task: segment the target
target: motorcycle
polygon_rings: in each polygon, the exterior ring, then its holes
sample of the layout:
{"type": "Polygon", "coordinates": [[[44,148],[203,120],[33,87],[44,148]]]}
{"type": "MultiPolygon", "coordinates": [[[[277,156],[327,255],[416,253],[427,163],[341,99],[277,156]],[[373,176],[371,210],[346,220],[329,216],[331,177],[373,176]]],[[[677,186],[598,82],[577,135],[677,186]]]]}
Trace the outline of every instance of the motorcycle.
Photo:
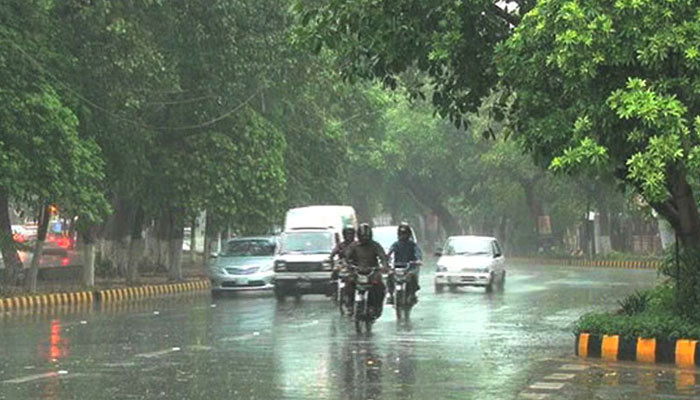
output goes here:
{"type": "Polygon", "coordinates": [[[415,305],[414,299],[408,289],[408,284],[416,272],[419,263],[415,262],[411,262],[405,267],[401,267],[395,266],[393,270],[394,280],[395,285],[394,306],[396,313],[397,320],[404,319],[408,320],[410,317],[411,308],[415,305]]]}
{"type": "Polygon", "coordinates": [[[338,305],[339,310],[341,315],[345,315],[346,311],[352,314],[352,299],[353,293],[350,292],[349,282],[351,278],[351,275],[347,268],[343,268],[339,269],[336,281],[336,292],[334,298],[338,305]]]}
{"type": "Polygon", "coordinates": [[[361,271],[356,267],[354,267],[355,294],[354,311],[353,310],[356,332],[361,333],[364,326],[364,331],[368,333],[371,332],[372,325],[379,315],[381,310],[374,310],[369,303],[369,296],[372,289],[377,283],[372,281],[372,276],[376,274],[379,270],[377,268],[371,269],[368,273],[361,271]]]}

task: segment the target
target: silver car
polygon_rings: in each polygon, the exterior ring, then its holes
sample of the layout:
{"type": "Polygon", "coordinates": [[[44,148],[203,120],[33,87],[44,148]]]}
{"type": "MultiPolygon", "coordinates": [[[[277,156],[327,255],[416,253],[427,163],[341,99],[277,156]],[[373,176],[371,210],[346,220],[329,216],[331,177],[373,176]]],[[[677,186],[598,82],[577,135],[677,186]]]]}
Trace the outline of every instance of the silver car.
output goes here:
{"type": "Polygon", "coordinates": [[[227,241],[224,245],[221,252],[212,257],[209,267],[209,275],[211,282],[212,294],[216,295],[224,291],[264,290],[273,288],[274,262],[277,243],[277,237],[242,237],[227,241]]]}
{"type": "Polygon", "coordinates": [[[437,268],[435,276],[435,286],[436,292],[440,292],[445,286],[452,288],[463,286],[483,287],[490,292],[496,284],[502,289],[505,279],[504,258],[498,241],[494,237],[480,236],[451,236],[447,240],[443,249],[439,250],[436,255],[440,256],[437,263],[437,268]]]}

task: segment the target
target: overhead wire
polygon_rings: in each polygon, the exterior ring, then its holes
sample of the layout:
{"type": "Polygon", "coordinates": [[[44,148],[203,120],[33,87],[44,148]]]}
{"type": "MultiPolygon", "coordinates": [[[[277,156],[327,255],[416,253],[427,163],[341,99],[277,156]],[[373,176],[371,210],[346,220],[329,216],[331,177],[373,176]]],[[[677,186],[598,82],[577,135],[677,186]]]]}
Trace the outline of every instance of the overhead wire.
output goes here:
{"type": "Polygon", "coordinates": [[[50,72],[45,66],[18,44],[10,38],[0,29],[0,34],[3,34],[8,42],[39,69],[59,85],[74,95],[80,100],[92,107],[103,112],[114,119],[139,127],[148,129],[177,131],[198,129],[210,126],[227,118],[252,101],[264,88],[260,88],[242,102],[238,104],[230,110],[214,118],[204,122],[190,125],[172,126],[159,126],[136,122],[132,119],[118,115],[107,108],[89,99],[50,72]]]}

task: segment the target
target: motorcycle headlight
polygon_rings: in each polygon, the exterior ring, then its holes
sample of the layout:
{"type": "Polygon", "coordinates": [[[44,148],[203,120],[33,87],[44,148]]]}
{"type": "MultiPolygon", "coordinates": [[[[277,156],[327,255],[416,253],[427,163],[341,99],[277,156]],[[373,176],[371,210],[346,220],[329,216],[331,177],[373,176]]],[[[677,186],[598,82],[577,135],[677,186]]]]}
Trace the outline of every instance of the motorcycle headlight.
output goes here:
{"type": "Polygon", "coordinates": [[[276,260],[274,264],[274,270],[275,272],[279,272],[286,271],[286,262],[282,260],[276,260]]]}

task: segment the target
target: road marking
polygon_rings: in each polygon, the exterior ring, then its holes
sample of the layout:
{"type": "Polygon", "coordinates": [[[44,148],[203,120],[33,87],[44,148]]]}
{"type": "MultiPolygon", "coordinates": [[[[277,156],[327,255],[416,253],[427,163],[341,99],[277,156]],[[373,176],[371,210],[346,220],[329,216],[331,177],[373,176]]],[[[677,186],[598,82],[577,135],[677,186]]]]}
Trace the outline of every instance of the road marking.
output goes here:
{"type": "Polygon", "coordinates": [[[523,399],[536,400],[541,400],[546,399],[549,395],[550,394],[535,393],[523,392],[525,393],[520,393],[519,398],[523,399]]]}
{"type": "Polygon", "coordinates": [[[565,385],[564,383],[542,382],[538,382],[529,386],[530,389],[541,390],[557,390],[561,389],[565,385]]]}
{"type": "Polygon", "coordinates": [[[565,364],[560,367],[561,370],[568,371],[583,371],[589,368],[589,367],[585,365],[575,364],[565,364]]]}
{"type": "Polygon", "coordinates": [[[27,376],[8,380],[3,381],[3,383],[10,383],[15,384],[28,382],[36,380],[59,376],[58,372],[48,372],[50,373],[36,374],[27,376]]]}
{"type": "Polygon", "coordinates": [[[153,358],[169,354],[175,352],[182,350],[178,347],[174,347],[172,348],[154,352],[137,354],[135,357],[148,358],[153,358]]]}
{"type": "Polygon", "coordinates": [[[543,379],[554,380],[569,380],[575,377],[575,374],[558,373],[554,373],[544,377],[543,379]]]}
{"type": "Polygon", "coordinates": [[[307,323],[299,324],[296,325],[290,324],[289,327],[298,329],[300,328],[304,328],[312,326],[319,324],[319,320],[314,320],[312,321],[307,323]]]}

